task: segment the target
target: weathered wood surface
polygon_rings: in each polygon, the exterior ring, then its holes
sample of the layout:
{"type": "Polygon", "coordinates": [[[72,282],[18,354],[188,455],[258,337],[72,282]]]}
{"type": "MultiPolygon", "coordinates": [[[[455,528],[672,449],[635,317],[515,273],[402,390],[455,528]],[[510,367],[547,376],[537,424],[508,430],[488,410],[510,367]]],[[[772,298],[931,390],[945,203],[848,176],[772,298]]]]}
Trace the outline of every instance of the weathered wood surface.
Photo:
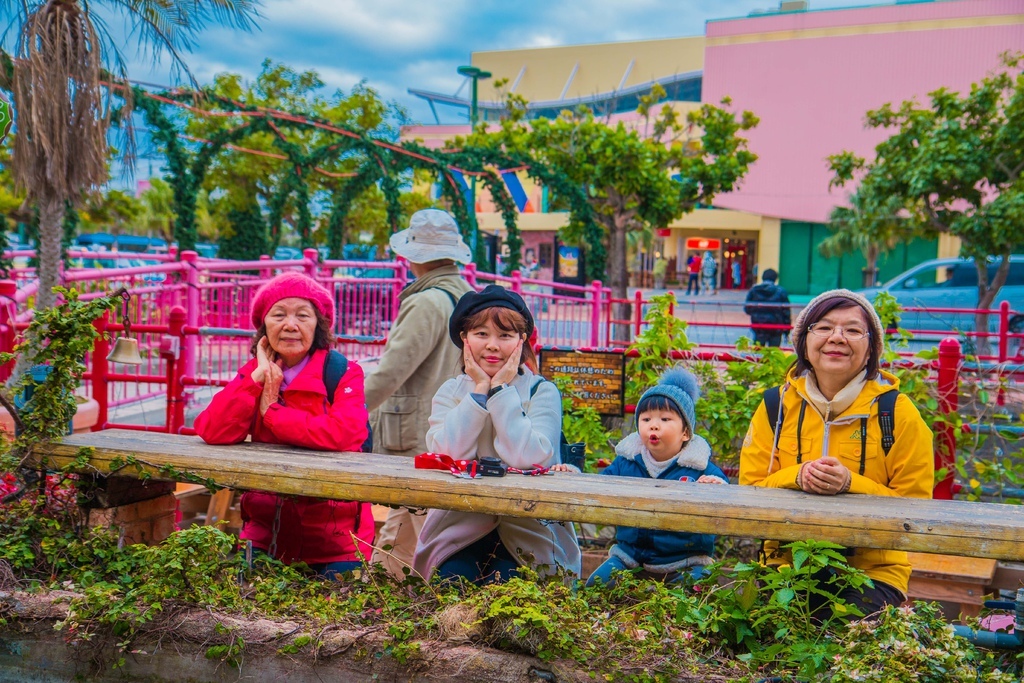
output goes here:
{"type": "MultiPolygon", "coordinates": [[[[634,526],[785,540],[822,539],[853,547],[873,547],[1009,560],[1024,560],[1024,506],[851,495],[828,497],[788,491],[560,473],[537,477],[512,475],[502,478],[458,479],[443,471],[414,469],[412,458],[360,453],[326,453],[268,444],[207,446],[199,438],[125,430],[110,430],[70,436],[43,449],[52,467],[71,464],[81,446],[96,448],[89,465],[105,473],[113,460],[134,456],[155,476],[162,464],[206,477],[233,488],[271,490],[279,493],[466,511],[498,515],[634,526]]],[[[133,474],[131,466],[119,474],[133,474]]]]}

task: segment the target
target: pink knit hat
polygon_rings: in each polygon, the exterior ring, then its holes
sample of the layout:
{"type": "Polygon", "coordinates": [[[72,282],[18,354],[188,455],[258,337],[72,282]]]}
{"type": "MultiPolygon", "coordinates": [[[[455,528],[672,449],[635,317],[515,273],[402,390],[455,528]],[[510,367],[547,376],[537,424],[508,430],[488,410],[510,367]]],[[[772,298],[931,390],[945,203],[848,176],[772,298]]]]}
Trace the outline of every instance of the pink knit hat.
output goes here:
{"type": "Polygon", "coordinates": [[[334,323],[335,305],[331,294],[328,290],[305,274],[293,271],[280,274],[261,286],[255,296],[252,306],[252,322],[257,329],[262,325],[265,317],[271,307],[282,299],[296,297],[309,300],[322,315],[328,319],[332,327],[334,323]]]}

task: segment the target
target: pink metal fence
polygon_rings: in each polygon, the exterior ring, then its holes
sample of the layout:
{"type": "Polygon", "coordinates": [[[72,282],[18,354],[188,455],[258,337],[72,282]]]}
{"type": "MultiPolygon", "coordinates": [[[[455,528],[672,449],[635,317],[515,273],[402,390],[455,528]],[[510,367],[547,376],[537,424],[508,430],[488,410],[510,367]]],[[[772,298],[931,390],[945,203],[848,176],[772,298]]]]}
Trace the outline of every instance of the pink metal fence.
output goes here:
{"type": "MultiPolygon", "coordinates": [[[[113,372],[105,364],[106,347],[98,347],[89,358],[84,391],[98,399],[107,409],[167,394],[173,374],[185,401],[187,389],[225,384],[249,356],[253,330],[249,315],[254,291],[275,274],[287,270],[301,270],[333,290],[337,309],[337,348],[355,361],[378,357],[397,312],[400,292],[408,280],[405,265],[398,262],[320,261],[316,250],[305,250],[302,259],[280,261],[267,258],[245,262],[202,258],[193,252],[158,254],[72,252],[73,257],[125,263],[140,258],[154,263],[116,268],[70,268],[61,275],[63,283],[80,289],[85,299],[100,296],[119,285],[131,291],[130,318],[145,362],[141,367],[113,372]],[[368,268],[391,272],[391,277],[354,277],[351,272],[368,268]]],[[[626,345],[648,325],[644,318],[652,303],[639,290],[628,300],[613,299],[610,289],[597,282],[585,287],[522,278],[519,272],[504,277],[480,272],[470,264],[463,274],[476,289],[495,282],[521,294],[535,316],[540,344],[574,348],[603,348],[626,345]],[[628,304],[628,317],[613,317],[628,304]]],[[[749,336],[751,326],[740,302],[714,302],[690,299],[676,302],[672,314],[687,321],[690,338],[703,350],[730,349],[741,334],[749,336]]],[[[32,316],[31,304],[37,287],[31,268],[14,269],[14,281],[0,284],[0,350],[10,350],[32,316]]],[[[978,360],[1018,365],[1010,371],[1021,372],[1024,365],[1024,333],[1010,331],[1010,322],[1017,313],[1005,303],[991,313],[999,320],[996,331],[962,332],[962,339],[995,338],[996,353],[978,360]]],[[[120,315],[96,325],[115,334],[120,328],[120,315]]],[[[938,336],[951,334],[949,329],[919,330],[914,332],[938,336]]],[[[786,331],[786,326],[761,326],[786,331]]],[[[968,316],[975,311],[955,311],[968,316]]]]}

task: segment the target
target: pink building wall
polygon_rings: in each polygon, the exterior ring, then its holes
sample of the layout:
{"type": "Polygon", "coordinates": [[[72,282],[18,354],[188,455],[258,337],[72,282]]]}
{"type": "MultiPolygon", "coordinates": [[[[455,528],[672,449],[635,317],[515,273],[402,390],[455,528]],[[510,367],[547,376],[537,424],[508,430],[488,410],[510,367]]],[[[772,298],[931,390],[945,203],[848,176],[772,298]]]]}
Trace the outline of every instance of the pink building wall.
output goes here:
{"type": "Polygon", "coordinates": [[[738,191],[715,198],[716,206],[794,220],[824,222],[834,206],[846,203],[847,190],[830,191],[826,157],[848,148],[871,159],[874,146],[885,137],[885,132],[864,130],[865,111],[915,97],[925,104],[928,92],[943,86],[962,92],[998,65],[1001,51],[1024,50],[1024,0],[961,0],[955,1],[775,15],[708,22],[702,101],[716,104],[725,96],[732,97],[734,110],[751,109],[762,121],[748,136],[751,150],[760,155],[738,191]],[[836,29],[847,27],[851,34],[801,38],[778,32],[836,29]],[[900,22],[929,22],[894,26],[900,22]]]}

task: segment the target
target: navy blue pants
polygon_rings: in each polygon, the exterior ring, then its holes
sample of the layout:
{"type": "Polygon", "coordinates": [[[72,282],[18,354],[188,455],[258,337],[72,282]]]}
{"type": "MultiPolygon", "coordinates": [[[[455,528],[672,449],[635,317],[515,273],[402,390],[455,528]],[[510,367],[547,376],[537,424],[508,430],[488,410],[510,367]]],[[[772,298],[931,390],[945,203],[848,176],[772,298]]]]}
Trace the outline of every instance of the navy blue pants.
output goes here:
{"type": "Polygon", "coordinates": [[[479,586],[506,580],[518,576],[518,564],[503,544],[496,529],[481,539],[454,554],[442,563],[435,572],[434,576],[443,580],[451,580],[461,577],[479,586]]]}

